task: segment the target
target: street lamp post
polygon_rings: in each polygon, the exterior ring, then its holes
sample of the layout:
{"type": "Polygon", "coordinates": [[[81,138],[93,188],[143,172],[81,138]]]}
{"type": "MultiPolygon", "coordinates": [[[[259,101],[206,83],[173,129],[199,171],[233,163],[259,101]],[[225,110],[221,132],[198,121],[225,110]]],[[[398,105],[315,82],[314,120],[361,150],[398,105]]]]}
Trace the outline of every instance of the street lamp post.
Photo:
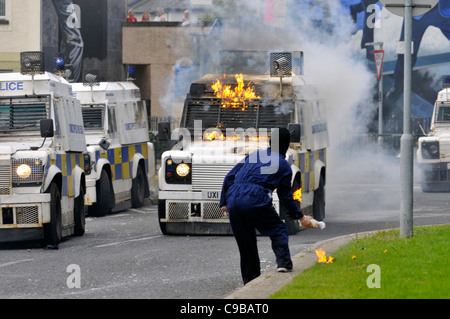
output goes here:
{"type": "Polygon", "coordinates": [[[400,163],[401,183],[400,227],[400,235],[403,237],[411,237],[413,234],[413,138],[411,128],[411,67],[412,17],[422,15],[431,10],[437,4],[439,0],[381,0],[382,3],[388,10],[397,15],[404,16],[404,93],[403,128],[403,133],[401,137],[401,159],[400,163]]]}
{"type": "Polygon", "coordinates": [[[404,99],[403,122],[403,133],[401,137],[401,161],[400,166],[401,178],[401,191],[402,197],[400,209],[401,209],[400,218],[400,235],[404,237],[411,237],[413,234],[413,138],[411,128],[411,52],[412,30],[412,0],[405,0],[405,6],[404,10],[405,14],[404,23],[404,99]]]}

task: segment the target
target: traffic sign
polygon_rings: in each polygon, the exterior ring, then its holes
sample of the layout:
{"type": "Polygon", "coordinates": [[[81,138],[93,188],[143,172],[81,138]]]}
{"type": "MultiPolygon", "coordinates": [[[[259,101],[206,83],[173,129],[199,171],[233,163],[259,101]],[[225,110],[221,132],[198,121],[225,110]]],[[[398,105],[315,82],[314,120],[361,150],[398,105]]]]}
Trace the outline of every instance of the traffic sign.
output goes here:
{"type": "MultiPolygon", "coordinates": [[[[422,15],[431,10],[440,0],[412,0],[412,16],[417,16],[422,15]]],[[[391,12],[396,15],[404,17],[405,15],[405,0],[380,0],[384,7],[391,12]]]]}
{"type": "Polygon", "coordinates": [[[374,50],[374,57],[376,70],[377,76],[378,81],[380,81],[380,77],[382,73],[383,60],[384,56],[384,50],[374,50]]]}

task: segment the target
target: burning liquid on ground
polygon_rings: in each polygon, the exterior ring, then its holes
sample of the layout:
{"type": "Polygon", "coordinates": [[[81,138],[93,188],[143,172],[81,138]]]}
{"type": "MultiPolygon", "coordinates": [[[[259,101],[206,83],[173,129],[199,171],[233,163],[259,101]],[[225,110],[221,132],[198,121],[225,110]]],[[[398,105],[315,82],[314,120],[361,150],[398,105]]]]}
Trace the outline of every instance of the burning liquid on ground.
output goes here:
{"type": "Polygon", "coordinates": [[[315,250],[316,254],[318,258],[318,263],[333,263],[334,259],[333,257],[329,256],[327,260],[326,252],[321,248],[319,248],[315,250]]]}

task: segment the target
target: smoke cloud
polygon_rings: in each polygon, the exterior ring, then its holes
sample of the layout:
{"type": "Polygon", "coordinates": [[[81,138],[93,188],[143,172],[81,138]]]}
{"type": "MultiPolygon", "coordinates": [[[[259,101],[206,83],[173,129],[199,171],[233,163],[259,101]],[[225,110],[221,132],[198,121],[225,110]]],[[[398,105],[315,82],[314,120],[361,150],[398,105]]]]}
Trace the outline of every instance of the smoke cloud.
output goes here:
{"type": "MultiPolygon", "coordinates": [[[[226,26],[222,36],[215,47],[226,49],[281,51],[297,50],[304,51],[304,76],[311,83],[316,84],[327,106],[327,111],[330,145],[327,151],[327,160],[328,164],[327,183],[329,191],[340,187],[341,178],[357,177],[362,174],[369,179],[376,178],[380,185],[388,180],[393,187],[388,194],[383,194],[383,201],[378,194],[372,198],[368,190],[360,201],[355,196],[354,207],[355,212],[367,211],[367,207],[376,207],[382,210],[398,210],[398,183],[399,179],[398,159],[382,152],[376,143],[376,138],[373,142],[360,137],[368,131],[369,124],[376,118],[378,106],[373,100],[377,81],[374,72],[368,69],[365,51],[360,48],[362,32],[354,33],[354,26],[349,13],[341,7],[339,1],[328,0],[315,2],[318,6],[312,6],[313,1],[296,1],[301,3],[293,7],[275,8],[273,20],[267,26],[262,19],[264,9],[258,6],[263,2],[258,0],[245,1],[237,1],[241,17],[231,26],[226,26]],[[310,17],[316,15],[316,20],[304,19],[306,9],[310,17]]],[[[338,209],[339,202],[327,202],[327,211],[338,209]]],[[[281,4],[285,1],[274,1],[274,5],[281,4]]],[[[211,59],[212,65],[218,59],[211,59]]],[[[292,5],[294,1],[286,1],[292,5]]],[[[348,197],[341,198],[344,202],[348,197]]]]}
{"type": "MultiPolygon", "coordinates": [[[[199,63],[200,76],[206,73],[218,73],[218,51],[224,50],[304,51],[304,76],[307,81],[316,85],[327,106],[327,111],[330,145],[327,151],[328,172],[327,177],[327,184],[331,186],[338,184],[344,167],[349,168],[348,172],[358,175],[362,170],[376,173],[378,178],[397,176],[395,159],[384,157],[377,146],[367,147],[368,140],[358,140],[354,137],[367,132],[368,126],[376,117],[378,105],[372,101],[376,84],[376,76],[368,68],[364,50],[360,48],[361,32],[354,34],[354,25],[348,12],[342,8],[339,1],[330,0],[316,1],[303,1],[275,0],[272,15],[265,15],[264,0],[238,0],[226,2],[231,4],[214,7],[218,16],[229,17],[228,21],[224,21],[220,34],[217,29],[210,35],[195,43],[199,48],[195,63],[199,63]],[[317,19],[305,19],[305,12],[312,16],[317,19]],[[264,24],[264,17],[271,22],[264,24]]],[[[358,204],[358,210],[370,206],[367,197],[358,204]]],[[[397,205],[395,200],[385,200],[388,206],[397,205]]],[[[326,210],[333,209],[329,202],[326,210]]],[[[379,205],[379,197],[373,204],[379,205]]]]}
{"type": "Polygon", "coordinates": [[[263,0],[236,0],[226,5],[214,7],[218,16],[229,17],[224,22],[219,36],[206,37],[201,43],[200,56],[196,60],[207,64],[199,67],[207,73],[218,73],[218,51],[224,50],[304,51],[304,61],[305,78],[311,83],[317,84],[320,92],[325,98],[325,102],[328,107],[328,114],[331,144],[337,145],[346,140],[345,135],[366,131],[368,121],[372,121],[377,106],[372,103],[372,92],[376,79],[367,68],[362,50],[354,48],[361,42],[358,36],[352,35],[354,27],[349,13],[343,9],[338,1],[329,0],[312,2],[320,5],[311,5],[306,1],[273,1],[272,19],[268,24],[264,24],[265,9],[263,0]],[[310,18],[315,16],[318,20],[305,19],[305,11],[310,18]]]}

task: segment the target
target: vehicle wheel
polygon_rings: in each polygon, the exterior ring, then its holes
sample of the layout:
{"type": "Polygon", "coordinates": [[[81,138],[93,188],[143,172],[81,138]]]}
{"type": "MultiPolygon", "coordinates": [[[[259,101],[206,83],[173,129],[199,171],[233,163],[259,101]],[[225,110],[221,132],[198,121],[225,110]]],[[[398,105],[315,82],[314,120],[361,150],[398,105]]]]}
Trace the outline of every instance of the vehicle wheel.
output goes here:
{"type": "Polygon", "coordinates": [[[313,218],[317,220],[318,221],[322,221],[325,217],[325,189],[323,176],[321,174],[320,178],[319,185],[318,189],[314,192],[313,207],[313,218]]]}
{"type": "Polygon", "coordinates": [[[165,207],[166,201],[164,200],[158,200],[158,221],[160,226],[161,232],[165,235],[167,234],[166,229],[166,222],[161,222],[161,218],[165,218],[166,216],[165,207]]]}
{"type": "Polygon", "coordinates": [[[105,170],[102,170],[100,179],[96,182],[96,190],[97,202],[90,207],[88,211],[90,216],[99,217],[105,216],[106,214],[110,213],[113,203],[111,203],[113,198],[111,195],[112,191],[111,186],[108,175],[105,170]]]}
{"type": "Polygon", "coordinates": [[[62,227],[61,204],[61,197],[59,189],[55,183],[51,183],[49,187],[48,192],[51,196],[50,209],[50,223],[44,225],[44,244],[48,245],[52,245],[56,246],[61,242],[62,236],[62,227]]]}
{"type": "Polygon", "coordinates": [[[134,208],[138,208],[142,206],[144,201],[145,195],[145,176],[143,172],[142,168],[139,164],[137,171],[137,176],[132,180],[131,197],[132,207],[134,208]]]}
{"type": "Polygon", "coordinates": [[[82,185],[80,188],[80,192],[79,196],[75,198],[74,207],[74,224],[75,222],[74,231],[74,235],[77,236],[82,236],[85,232],[85,214],[84,193],[84,188],[82,185]]]}

